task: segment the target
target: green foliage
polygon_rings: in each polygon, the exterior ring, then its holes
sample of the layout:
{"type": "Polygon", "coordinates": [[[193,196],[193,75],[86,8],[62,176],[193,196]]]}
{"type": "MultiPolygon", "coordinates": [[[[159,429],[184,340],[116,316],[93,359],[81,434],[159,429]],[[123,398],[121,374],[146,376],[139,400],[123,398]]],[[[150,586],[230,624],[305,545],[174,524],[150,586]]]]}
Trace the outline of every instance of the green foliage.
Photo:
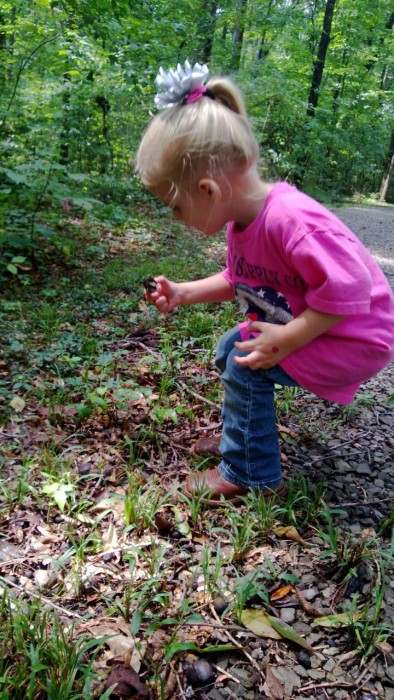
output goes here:
{"type": "Polygon", "coordinates": [[[105,640],[101,639],[73,638],[73,628],[66,629],[60,624],[57,614],[42,613],[39,603],[20,609],[20,605],[16,605],[10,594],[3,592],[0,604],[0,696],[6,700],[24,700],[28,698],[49,697],[55,700],[73,700],[91,697],[92,677],[91,667],[96,653],[105,640]]]}
{"type": "MultiPolygon", "coordinates": [[[[3,156],[0,172],[0,200],[13,212],[9,220],[0,217],[0,245],[15,255],[17,237],[24,236],[23,251],[28,249],[28,235],[56,239],[57,233],[46,219],[49,210],[64,205],[86,214],[100,200],[106,207],[104,218],[125,225],[123,205],[132,204],[137,183],[132,183],[133,155],[149,116],[155,87],[153,81],[159,63],[174,64],[179,60],[198,58],[201,50],[214,73],[234,71],[234,41],[241,19],[237,4],[225,3],[217,14],[213,3],[188,0],[180,9],[167,0],[154,4],[118,2],[60,2],[53,6],[47,1],[32,3],[22,0],[14,8],[5,0],[0,5],[3,38],[0,50],[0,140],[3,156]],[[207,26],[211,37],[207,45],[207,26]]],[[[393,76],[393,36],[388,23],[390,13],[387,1],[372,8],[367,0],[347,0],[338,5],[315,119],[306,119],[306,101],[323,20],[324,3],[300,2],[290,8],[287,3],[249,0],[245,9],[249,20],[242,28],[241,53],[237,78],[244,91],[252,121],[263,148],[265,176],[295,177],[302,157],[307,159],[306,188],[322,196],[326,190],[343,194],[378,191],[394,121],[392,102],[393,76]]]]}

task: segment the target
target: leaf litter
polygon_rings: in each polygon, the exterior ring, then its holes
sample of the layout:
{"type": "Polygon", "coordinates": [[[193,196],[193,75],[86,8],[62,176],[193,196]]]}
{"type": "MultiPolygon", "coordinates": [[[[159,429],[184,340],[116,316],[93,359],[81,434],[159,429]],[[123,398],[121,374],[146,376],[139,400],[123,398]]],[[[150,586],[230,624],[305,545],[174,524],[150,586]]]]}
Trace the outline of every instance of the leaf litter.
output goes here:
{"type": "MultiPolygon", "coordinates": [[[[201,353],[198,337],[178,354],[162,352],[168,338],[178,338],[171,318],[149,324],[149,308],[145,305],[133,314],[133,333],[118,319],[115,333],[109,317],[94,319],[95,327],[107,341],[103,356],[89,367],[53,346],[45,362],[36,351],[27,375],[34,390],[11,392],[0,437],[4,486],[1,494],[0,588],[25,606],[37,600],[69,629],[72,620],[74,640],[86,635],[101,642],[101,650],[94,662],[93,698],[112,691],[110,697],[205,698],[220,700],[241,692],[246,699],[323,697],[358,698],[369,691],[374,697],[393,698],[392,632],[375,639],[367,657],[357,634],[371,634],[371,625],[361,627],[365,606],[374,606],[380,576],[389,576],[390,566],[380,575],[373,561],[389,544],[389,531],[385,529],[394,492],[390,481],[383,499],[372,470],[387,480],[393,444],[387,431],[390,416],[385,399],[393,374],[390,368],[370,385],[378,398],[373,406],[356,406],[354,415],[340,421],[338,409],[299,392],[289,398],[278,396],[283,463],[287,479],[298,478],[298,496],[286,510],[275,502],[269,515],[249,497],[241,507],[206,511],[202,504],[188,503],[180,494],[180,484],[196,461],[190,454],[191,444],[202,435],[220,431],[220,391],[212,398],[211,390],[218,382],[209,352],[201,353]],[[364,530],[372,540],[369,578],[350,600],[348,609],[341,609],[344,599],[334,597],[343,582],[331,579],[329,563],[342,567],[343,542],[324,540],[327,523],[321,516],[324,502],[354,503],[353,513],[338,514],[335,526],[359,538],[364,530]],[[246,542],[237,541],[233,534],[250,514],[254,523],[246,542]],[[328,480],[328,487],[311,512],[314,492],[308,481],[328,480]],[[201,659],[207,681],[205,685],[190,680],[201,659]],[[67,403],[58,403],[50,397],[68,386],[67,403]],[[52,374],[53,356],[63,365],[63,378],[52,374]],[[222,602],[219,615],[212,605],[219,597],[222,602]],[[329,479],[337,464],[337,479],[329,479]],[[355,655],[366,675],[353,662],[355,655]]],[[[394,603],[389,583],[385,589],[378,625],[390,618],[394,603]]],[[[25,371],[23,362],[8,359],[2,376],[13,378],[25,371]]],[[[349,574],[357,579],[360,561],[349,574]]],[[[200,459],[201,468],[210,463],[200,459]]]]}

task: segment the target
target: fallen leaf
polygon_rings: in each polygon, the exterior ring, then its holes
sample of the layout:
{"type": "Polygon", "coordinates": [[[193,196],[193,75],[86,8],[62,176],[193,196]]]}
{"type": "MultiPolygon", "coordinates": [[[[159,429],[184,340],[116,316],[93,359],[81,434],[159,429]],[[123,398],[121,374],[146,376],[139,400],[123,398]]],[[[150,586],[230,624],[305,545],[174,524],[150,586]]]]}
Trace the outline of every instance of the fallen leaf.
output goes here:
{"type": "Polygon", "coordinates": [[[274,629],[270,621],[269,616],[265,611],[254,609],[244,609],[241,614],[241,620],[242,624],[253,632],[258,636],[274,639],[281,639],[281,635],[274,629]]]}
{"type": "Polygon", "coordinates": [[[109,525],[108,530],[103,534],[102,539],[104,545],[103,550],[104,552],[111,551],[115,550],[118,546],[118,542],[117,533],[113,523],[111,522],[109,525]]]}
{"type": "Polygon", "coordinates": [[[118,618],[114,620],[109,619],[105,622],[97,621],[99,622],[88,621],[82,628],[96,638],[104,639],[106,649],[105,656],[105,668],[109,665],[115,666],[116,662],[126,665],[126,660],[129,659],[128,666],[132,667],[134,671],[139,672],[146,649],[146,642],[142,642],[131,635],[130,626],[123,620],[118,618]]]}
{"type": "Polygon", "coordinates": [[[180,509],[173,505],[173,510],[175,518],[176,527],[179,532],[185,537],[192,539],[192,532],[188,523],[187,517],[180,509]]]}
{"type": "Polygon", "coordinates": [[[53,572],[49,570],[45,569],[36,569],[34,573],[34,579],[39,589],[45,587],[50,581],[53,576],[53,572]]]}
{"type": "Polygon", "coordinates": [[[283,586],[272,593],[270,597],[271,601],[281,600],[283,598],[289,594],[292,590],[292,586],[290,584],[286,584],[288,585],[283,586]]]}
{"type": "Polygon", "coordinates": [[[334,614],[330,615],[317,617],[314,619],[314,623],[320,626],[330,628],[340,627],[344,627],[348,626],[352,624],[362,617],[362,613],[356,613],[344,612],[342,613],[334,614]]]}
{"type": "Polygon", "coordinates": [[[17,412],[21,412],[25,409],[26,403],[23,398],[22,398],[18,396],[13,396],[15,397],[11,400],[9,405],[17,412]]]}
{"type": "Polygon", "coordinates": [[[384,654],[390,656],[394,654],[394,650],[393,646],[386,641],[379,641],[375,643],[375,647],[384,654]]]}
{"type": "Polygon", "coordinates": [[[277,427],[278,431],[282,434],[286,434],[291,436],[294,439],[298,438],[296,433],[285,426],[281,425],[283,424],[278,424],[277,427]]]}
{"type": "Polygon", "coordinates": [[[274,532],[279,536],[301,544],[308,547],[311,545],[303,539],[294,526],[284,526],[282,527],[274,528],[274,532]]]}
{"type": "Polygon", "coordinates": [[[273,672],[267,660],[264,665],[265,681],[263,689],[266,694],[272,700],[283,700],[285,695],[285,691],[283,686],[273,672]]]}
{"type": "Polygon", "coordinates": [[[111,693],[111,697],[124,697],[126,698],[138,696],[143,697],[148,697],[148,692],[147,687],[141,682],[137,673],[131,668],[126,668],[120,665],[113,669],[103,687],[104,691],[114,686],[111,693]]]}
{"type": "Polygon", "coordinates": [[[0,544],[0,562],[4,562],[8,560],[17,559],[23,557],[23,552],[18,548],[14,545],[8,541],[2,540],[0,544]]]}
{"type": "Polygon", "coordinates": [[[168,518],[161,514],[162,513],[157,512],[154,517],[154,522],[159,534],[165,536],[169,534],[174,527],[172,522],[168,518]]]}

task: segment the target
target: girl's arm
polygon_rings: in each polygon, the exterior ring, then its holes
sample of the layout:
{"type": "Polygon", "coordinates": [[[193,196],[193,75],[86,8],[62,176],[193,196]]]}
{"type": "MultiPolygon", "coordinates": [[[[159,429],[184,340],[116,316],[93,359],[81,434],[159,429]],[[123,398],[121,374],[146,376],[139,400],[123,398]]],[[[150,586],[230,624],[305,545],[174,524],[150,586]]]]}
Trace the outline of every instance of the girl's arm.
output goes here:
{"type": "Polygon", "coordinates": [[[249,366],[252,370],[262,368],[267,369],[277,364],[292,352],[304,346],[344,319],[345,315],[335,315],[322,313],[308,307],[304,312],[284,326],[267,323],[253,322],[248,329],[252,331],[257,330],[262,332],[257,338],[242,342],[235,343],[236,347],[243,352],[249,352],[247,356],[235,358],[239,365],[249,366]]]}
{"type": "Polygon", "coordinates": [[[162,276],[155,277],[157,288],[155,292],[146,294],[147,299],[156,305],[160,312],[166,313],[181,305],[188,305],[207,302],[221,302],[234,299],[234,294],[233,289],[221,272],[209,277],[194,281],[177,283],[173,282],[162,276]]]}

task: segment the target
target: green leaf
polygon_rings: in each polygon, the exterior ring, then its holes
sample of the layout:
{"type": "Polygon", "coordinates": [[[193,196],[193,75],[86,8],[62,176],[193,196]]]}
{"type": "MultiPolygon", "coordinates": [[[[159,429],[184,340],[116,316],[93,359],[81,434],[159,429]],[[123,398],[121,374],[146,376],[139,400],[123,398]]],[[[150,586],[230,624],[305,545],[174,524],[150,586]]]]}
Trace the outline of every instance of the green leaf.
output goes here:
{"type": "Polygon", "coordinates": [[[140,628],[142,620],[142,614],[139,608],[135,608],[132,618],[131,625],[131,634],[135,636],[138,632],[140,628]]]}
{"type": "Polygon", "coordinates": [[[18,270],[16,266],[12,264],[8,264],[6,269],[7,269],[10,273],[15,275],[18,274],[18,270]]]}
{"type": "Polygon", "coordinates": [[[187,518],[181,510],[175,506],[172,507],[174,513],[177,530],[184,536],[191,539],[192,535],[192,532],[188,523],[187,518]]]}
{"type": "Polygon", "coordinates": [[[313,649],[304,638],[299,635],[294,629],[281,620],[272,616],[268,615],[269,620],[276,631],[283,637],[309,651],[309,652],[313,652],[313,649]]]}
{"type": "Polygon", "coordinates": [[[84,182],[84,181],[89,178],[84,174],[82,173],[67,173],[67,175],[70,179],[75,181],[78,182],[84,182]]]}
{"type": "Polygon", "coordinates": [[[0,170],[2,172],[4,172],[8,179],[15,183],[16,184],[28,184],[27,180],[25,175],[18,173],[11,169],[2,167],[0,170]]]}
{"type": "Polygon", "coordinates": [[[294,643],[311,652],[313,651],[312,647],[297,633],[288,625],[277,618],[270,615],[263,610],[249,609],[243,609],[241,616],[241,621],[244,626],[251,630],[258,636],[276,639],[285,638],[294,643]]]}
{"type": "Polygon", "coordinates": [[[42,488],[43,493],[51,497],[56,504],[63,513],[64,511],[65,505],[70,494],[74,491],[74,487],[70,484],[65,484],[57,482],[55,483],[47,484],[42,488]]]}

